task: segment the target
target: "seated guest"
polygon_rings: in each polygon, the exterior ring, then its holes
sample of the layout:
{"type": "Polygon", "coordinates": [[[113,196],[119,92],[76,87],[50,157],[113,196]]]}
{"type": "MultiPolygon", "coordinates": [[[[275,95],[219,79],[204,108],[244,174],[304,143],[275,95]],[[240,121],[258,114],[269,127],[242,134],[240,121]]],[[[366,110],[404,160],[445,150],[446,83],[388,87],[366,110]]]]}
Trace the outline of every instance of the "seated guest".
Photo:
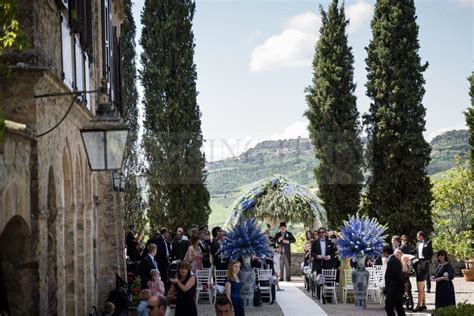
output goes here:
{"type": "Polygon", "coordinates": [[[432,280],[436,282],[435,307],[438,308],[447,306],[452,305],[456,305],[455,298],[455,293],[454,286],[452,281],[454,277],[454,272],[452,267],[448,260],[447,252],[444,250],[440,250],[437,254],[438,265],[432,280]]]}

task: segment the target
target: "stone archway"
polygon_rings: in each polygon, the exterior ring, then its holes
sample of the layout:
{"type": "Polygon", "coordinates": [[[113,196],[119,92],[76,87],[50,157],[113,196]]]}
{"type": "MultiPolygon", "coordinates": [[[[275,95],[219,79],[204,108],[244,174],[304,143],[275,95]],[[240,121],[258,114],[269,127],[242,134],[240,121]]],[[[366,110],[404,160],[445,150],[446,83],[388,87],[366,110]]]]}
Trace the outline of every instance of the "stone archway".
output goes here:
{"type": "Polygon", "coordinates": [[[9,309],[11,315],[34,315],[37,306],[37,299],[38,283],[37,272],[38,264],[33,259],[31,233],[27,223],[19,214],[10,219],[2,233],[0,239],[0,273],[3,278],[3,282],[2,287],[5,291],[9,309]]]}
{"type": "Polygon", "coordinates": [[[58,315],[58,299],[57,295],[58,291],[58,287],[57,250],[57,236],[56,221],[58,212],[57,207],[57,201],[56,188],[53,168],[51,166],[48,173],[48,187],[47,196],[48,218],[47,225],[48,229],[47,250],[48,265],[47,272],[48,296],[48,315],[54,316],[58,315]]]}
{"type": "Polygon", "coordinates": [[[73,181],[72,172],[71,155],[68,144],[66,146],[63,153],[63,160],[62,164],[63,170],[63,190],[64,224],[64,252],[65,294],[65,299],[66,315],[77,315],[75,276],[75,267],[76,247],[75,243],[76,239],[75,233],[76,219],[75,209],[73,195],[73,181]]]}

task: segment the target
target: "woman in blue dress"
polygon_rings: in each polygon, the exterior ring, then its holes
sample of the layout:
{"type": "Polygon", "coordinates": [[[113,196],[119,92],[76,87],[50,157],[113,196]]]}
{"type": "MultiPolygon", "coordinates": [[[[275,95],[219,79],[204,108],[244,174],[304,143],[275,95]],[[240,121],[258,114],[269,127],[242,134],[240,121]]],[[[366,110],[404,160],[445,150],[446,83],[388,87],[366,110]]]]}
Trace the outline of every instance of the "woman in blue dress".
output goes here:
{"type": "Polygon", "coordinates": [[[443,307],[451,305],[456,305],[455,300],[455,292],[452,280],[453,280],[454,276],[454,271],[451,265],[448,261],[447,251],[443,250],[439,250],[437,254],[438,265],[432,280],[436,282],[436,286],[435,305],[436,308],[443,307]]]}
{"type": "Polygon", "coordinates": [[[238,275],[241,267],[241,263],[236,260],[231,260],[228,265],[227,278],[225,282],[225,292],[227,296],[231,301],[233,306],[235,316],[245,316],[243,304],[240,294],[241,284],[238,275]]]}

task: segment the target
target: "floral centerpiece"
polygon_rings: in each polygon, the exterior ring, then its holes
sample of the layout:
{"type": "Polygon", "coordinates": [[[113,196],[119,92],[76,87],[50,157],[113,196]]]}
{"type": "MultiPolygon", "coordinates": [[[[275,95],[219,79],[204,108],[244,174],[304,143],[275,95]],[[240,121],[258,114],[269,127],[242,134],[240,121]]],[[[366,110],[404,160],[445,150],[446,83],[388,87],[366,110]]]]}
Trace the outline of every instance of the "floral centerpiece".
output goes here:
{"type": "Polygon", "coordinates": [[[352,271],[352,280],[354,289],[355,307],[366,309],[366,303],[369,273],[365,268],[365,258],[369,257],[373,258],[382,254],[384,233],[387,227],[380,224],[375,218],[370,218],[366,216],[360,217],[358,214],[354,216],[349,216],[349,221],[344,221],[344,225],[340,226],[341,234],[341,238],[336,241],[340,249],[339,253],[339,257],[344,258],[350,258],[357,261],[357,269],[352,271]]]}
{"type": "Polygon", "coordinates": [[[241,217],[235,226],[232,227],[227,233],[222,246],[221,250],[225,257],[232,260],[243,258],[244,265],[240,272],[239,278],[242,283],[241,292],[242,299],[245,306],[249,306],[253,305],[253,301],[255,282],[255,274],[250,264],[251,255],[255,255],[259,257],[269,256],[273,255],[267,238],[258,227],[255,219],[246,219],[241,217]]]}

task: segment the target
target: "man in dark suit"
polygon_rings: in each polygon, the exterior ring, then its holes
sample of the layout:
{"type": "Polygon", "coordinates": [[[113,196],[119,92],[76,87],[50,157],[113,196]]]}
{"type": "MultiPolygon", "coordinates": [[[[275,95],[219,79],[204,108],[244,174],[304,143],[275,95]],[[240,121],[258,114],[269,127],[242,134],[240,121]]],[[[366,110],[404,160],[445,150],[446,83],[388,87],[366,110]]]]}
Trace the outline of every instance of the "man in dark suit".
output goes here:
{"type": "Polygon", "coordinates": [[[136,225],[132,224],[130,226],[130,230],[127,235],[126,238],[127,255],[129,258],[130,262],[135,262],[140,261],[140,256],[138,250],[138,243],[135,237],[135,226],[136,225]]]}
{"type": "Polygon", "coordinates": [[[317,274],[321,274],[323,269],[329,269],[333,268],[333,260],[335,257],[336,248],[335,247],[331,240],[327,238],[325,228],[320,228],[318,231],[318,238],[312,243],[311,250],[311,255],[313,259],[313,263],[312,270],[317,272],[317,274]]]}
{"type": "Polygon", "coordinates": [[[183,236],[184,232],[182,228],[178,228],[176,232],[176,235],[172,243],[172,252],[171,256],[172,260],[178,260],[183,261],[189,246],[189,242],[183,238],[183,236]]]}
{"type": "Polygon", "coordinates": [[[275,234],[274,241],[279,244],[281,249],[280,266],[280,281],[283,281],[284,272],[286,271],[286,280],[291,282],[291,273],[290,269],[291,261],[291,243],[294,243],[296,240],[292,233],[287,231],[285,222],[281,222],[279,227],[280,231],[275,234]]]}
{"type": "Polygon", "coordinates": [[[147,282],[151,279],[150,272],[153,269],[158,269],[158,266],[156,262],[155,257],[157,252],[157,248],[156,244],[152,243],[149,243],[149,244],[144,252],[146,252],[145,256],[143,258],[140,263],[138,268],[140,277],[141,279],[141,289],[148,289],[147,282]]]}
{"type": "Polygon", "coordinates": [[[226,270],[228,267],[228,263],[224,256],[220,251],[225,238],[225,232],[221,229],[219,228],[216,232],[216,236],[213,241],[211,245],[211,254],[213,258],[213,263],[215,267],[216,270],[226,270]]]}
{"type": "Polygon", "coordinates": [[[169,262],[171,254],[171,249],[170,244],[168,240],[169,234],[168,230],[165,226],[160,229],[160,236],[157,241],[157,250],[156,259],[158,266],[159,272],[160,270],[162,280],[165,286],[165,290],[169,289],[168,288],[168,277],[167,273],[168,273],[169,262]]]}
{"type": "Polygon", "coordinates": [[[388,316],[395,316],[394,308],[396,311],[398,316],[404,316],[405,313],[402,302],[402,298],[404,291],[404,282],[402,274],[402,269],[400,261],[393,255],[393,248],[390,246],[385,246],[383,249],[383,254],[385,258],[388,258],[387,263],[387,267],[385,275],[385,291],[386,295],[385,304],[385,309],[388,316]]]}
{"type": "Polygon", "coordinates": [[[211,267],[210,252],[211,245],[210,244],[209,237],[207,231],[201,229],[200,234],[200,240],[198,244],[201,250],[202,254],[202,264],[203,268],[207,269],[211,267]]]}
{"type": "MultiPolygon", "coordinates": [[[[426,280],[429,280],[429,268],[433,252],[431,241],[427,241],[425,234],[422,230],[417,233],[417,242],[414,250],[416,258],[418,258],[418,261],[415,266],[417,286],[418,292],[418,303],[415,309],[417,311],[421,311],[426,310],[425,293],[424,286],[426,280]]],[[[431,283],[427,283],[427,291],[430,292],[431,283]]]]}

